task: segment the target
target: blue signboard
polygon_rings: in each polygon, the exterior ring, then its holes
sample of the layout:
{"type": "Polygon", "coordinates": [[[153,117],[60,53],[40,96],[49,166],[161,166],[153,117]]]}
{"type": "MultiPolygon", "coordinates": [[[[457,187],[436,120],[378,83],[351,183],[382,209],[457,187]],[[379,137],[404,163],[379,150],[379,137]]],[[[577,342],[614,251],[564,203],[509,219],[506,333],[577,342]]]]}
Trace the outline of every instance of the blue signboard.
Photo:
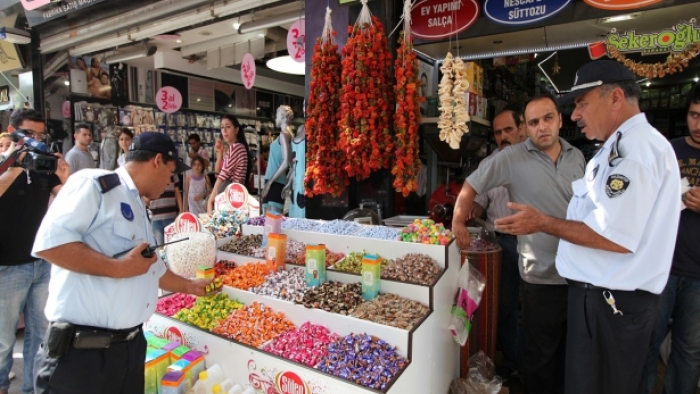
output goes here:
{"type": "Polygon", "coordinates": [[[483,8],[487,17],[497,23],[509,25],[524,25],[539,22],[560,12],[570,4],[573,0],[485,0],[483,8]]]}

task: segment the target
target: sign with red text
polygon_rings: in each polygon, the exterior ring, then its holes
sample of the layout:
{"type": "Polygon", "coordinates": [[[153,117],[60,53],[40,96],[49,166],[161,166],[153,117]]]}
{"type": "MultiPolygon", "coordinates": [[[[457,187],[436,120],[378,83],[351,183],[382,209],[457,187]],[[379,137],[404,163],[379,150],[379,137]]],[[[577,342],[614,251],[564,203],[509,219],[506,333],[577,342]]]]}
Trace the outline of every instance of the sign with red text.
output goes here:
{"type": "Polygon", "coordinates": [[[311,390],[301,377],[295,373],[291,371],[285,371],[277,374],[274,379],[277,390],[280,394],[311,394],[311,390]]]}
{"type": "Polygon", "coordinates": [[[473,25],[478,18],[480,11],[479,1],[475,0],[457,0],[453,1],[437,0],[423,0],[417,2],[412,9],[411,14],[411,31],[415,36],[428,39],[442,39],[461,32],[473,25]]]}
{"type": "Polygon", "coordinates": [[[179,110],[182,106],[182,101],[183,101],[181,93],[175,88],[171,86],[165,86],[158,90],[156,97],[156,102],[159,109],[164,112],[169,113],[173,113],[179,110]]]}
{"type": "Polygon", "coordinates": [[[246,188],[241,184],[237,183],[233,183],[227,187],[225,192],[226,200],[233,209],[240,209],[247,208],[248,200],[248,192],[246,188]]]}
{"type": "Polygon", "coordinates": [[[175,233],[192,233],[201,231],[201,225],[197,217],[192,213],[188,212],[184,212],[177,217],[175,221],[175,233]]]}
{"type": "Polygon", "coordinates": [[[246,89],[250,90],[253,86],[255,81],[256,73],[256,67],[254,57],[250,53],[246,53],[243,58],[241,65],[241,75],[242,81],[246,89]]]}
{"type": "Polygon", "coordinates": [[[660,2],[664,0],[584,0],[585,3],[592,7],[607,10],[627,10],[641,8],[646,7],[660,2]]]}
{"type": "Polygon", "coordinates": [[[301,63],[305,62],[305,19],[300,19],[292,24],[292,25],[288,31],[287,42],[287,47],[290,57],[297,62],[301,63]]]}

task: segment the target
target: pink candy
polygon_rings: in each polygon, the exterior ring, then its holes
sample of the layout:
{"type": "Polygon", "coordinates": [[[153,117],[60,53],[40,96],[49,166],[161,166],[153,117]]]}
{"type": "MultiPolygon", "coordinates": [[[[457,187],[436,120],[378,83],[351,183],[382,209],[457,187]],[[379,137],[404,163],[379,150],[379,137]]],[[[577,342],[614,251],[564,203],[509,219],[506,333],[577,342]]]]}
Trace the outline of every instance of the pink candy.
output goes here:
{"type": "Polygon", "coordinates": [[[179,293],[173,295],[159,299],[156,308],[156,312],[168,316],[173,316],[183,308],[191,308],[194,304],[196,300],[195,296],[179,293]]]}
{"type": "Polygon", "coordinates": [[[280,334],[269,343],[264,346],[263,350],[283,357],[290,360],[304,364],[308,366],[315,366],[327,352],[327,348],[330,343],[338,340],[339,336],[335,333],[331,333],[326,327],[305,322],[300,328],[280,334]]]}

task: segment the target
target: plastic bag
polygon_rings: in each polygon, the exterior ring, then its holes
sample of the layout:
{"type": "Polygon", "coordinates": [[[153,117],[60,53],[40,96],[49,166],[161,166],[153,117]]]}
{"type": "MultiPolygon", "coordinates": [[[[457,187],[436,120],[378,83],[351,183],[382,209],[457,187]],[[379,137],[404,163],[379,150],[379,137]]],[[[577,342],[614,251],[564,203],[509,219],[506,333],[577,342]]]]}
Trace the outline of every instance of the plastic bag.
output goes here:
{"type": "Polygon", "coordinates": [[[502,379],[495,374],[495,367],[491,359],[485,355],[483,351],[480,351],[469,358],[469,374],[467,379],[454,379],[450,388],[450,394],[496,394],[501,391],[502,383],[502,379]]]}
{"type": "Polygon", "coordinates": [[[462,346],[466,343],[471,327],[472,318],[481,300],[485,285],[485,280],[482,274],[468,263],[468,259],[466,259],[460,270],[458,278],[458,286],[453,305],[451,311],[450,320],[448,328],[452,335],[454,340],[462,346]]]}

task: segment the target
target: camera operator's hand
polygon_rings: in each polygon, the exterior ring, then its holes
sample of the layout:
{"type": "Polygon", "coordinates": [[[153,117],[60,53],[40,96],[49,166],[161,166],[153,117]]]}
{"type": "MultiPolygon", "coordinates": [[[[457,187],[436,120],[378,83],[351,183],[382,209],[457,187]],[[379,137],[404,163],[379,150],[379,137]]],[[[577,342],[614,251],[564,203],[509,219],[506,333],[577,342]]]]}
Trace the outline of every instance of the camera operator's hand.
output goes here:
{"type": "Polygon", "coordinates": [[[59,153],[53,153],[58,159],[57,165],[57,169],[55,173],[60,179],[62,184],[66,184],[65,183],[68,177],[71,173],[70,166],[63,158],[63,155],[59,153]]]}
{"type": "Polygon", "coordinates": [[[138,276],[147,273],[150,268],[158,259],[155,253],[149,258],[143,257],[141,253],[150,245],[146,242],[142,242],[131,250],[122,258],[120,260],[118,277],[123,278],[128,278],[138,276]]]}

